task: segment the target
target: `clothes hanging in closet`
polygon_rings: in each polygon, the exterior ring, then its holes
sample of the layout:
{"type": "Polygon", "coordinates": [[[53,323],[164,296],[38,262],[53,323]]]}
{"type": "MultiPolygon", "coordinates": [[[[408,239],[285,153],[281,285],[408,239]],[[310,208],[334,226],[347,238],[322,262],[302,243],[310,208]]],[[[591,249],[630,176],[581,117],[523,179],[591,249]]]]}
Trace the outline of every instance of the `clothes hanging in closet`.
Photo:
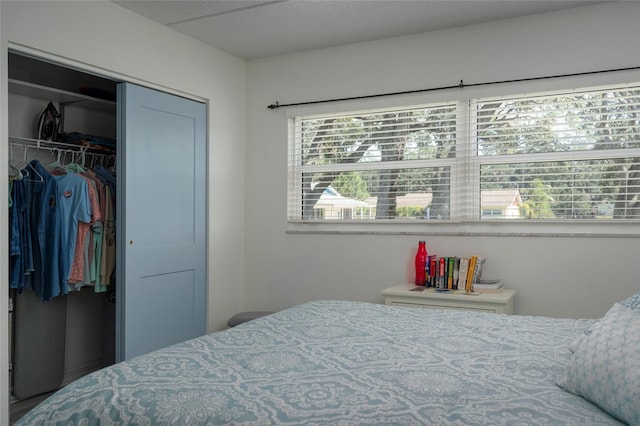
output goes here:
{"type": "Polygon", "coordinates": [[[58,294],[55,290],[60,286],[43,286],[43,283],[57,283],[59,279],[59,263],[57,257],[57,250],[59,227],[57,226],[58,216],[56,205],[56,184],[54,179],[39,162],[35,161],[28,164],[26,168],[21,172],[22,179],[14,181],[11,192],[12,206],[10,210],[10,287],[20,290],[25,286],[33,289],[36,293],[41,294],[43,300],[48,300],[58,294]],[[34,271],[37,263],[40,267],[39,271],[34,271]],[[25,170],[27,176],[22,176],[25,170]],[[35,235],[31,234],[35,229],[35,235]]]}
{"type": "Polygon", "coordinates": [[[91,171],[73,171],[58,169],[50,172],[37,160],[32,160],[23,170],[22,176],[28,174],[29,178],[24,177],[14,181],[11,191],[12,205],[10,209],[10,287],[21,291],[25,287],[31,289],[44,301],[86,286],[93,286],[96,292],[105,292],[115,267],[115,231],[112,199],[115,195],[115,177],[101,166],[91,171]]]}

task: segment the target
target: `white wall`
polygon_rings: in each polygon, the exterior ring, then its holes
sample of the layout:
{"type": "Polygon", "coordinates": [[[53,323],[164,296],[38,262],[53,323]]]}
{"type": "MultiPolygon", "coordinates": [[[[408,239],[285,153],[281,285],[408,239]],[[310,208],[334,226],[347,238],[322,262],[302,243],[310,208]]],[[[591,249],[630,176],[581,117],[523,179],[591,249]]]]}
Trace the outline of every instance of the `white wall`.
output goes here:
{"type": "MultiPolygon", "coordinates": [[[[2,40],[2,66],[0,151],[7,152],[6,101],[7,97],[6,70],[7,48],[12,48],[105,75],[181,94],[200,97],[209,103],[209,243],[208,330],[222,329],[230,316],[243,308],[244,224],[243,220],[244,198],[241,189],[244,183],[244,143],[245,61],[203,44],[141,17],[110,2],[50,2],[1,1],[0,5],[2,40]]],[[[8,424],[7,404],[8,398],[8,364],[5,349],[0,356],[0,424],[8,424]]],[[[0,321],[0,347],[7,349],[6,318],[3,314],[0,321]]],[[[0,241],[8,241],[6,211],[1,211],[0,241]]],[[[6,248],[4,243],[0,249],[2,274],[7,277],[6,248]]],[[[7,312],[7,291],[0,293],[0,311],[7,312]]],[[[6,189],[3,185],[0,193],[6,200],[6,189]]]]}
{"type": "MultiPolygon", "coordinates": [[[[266,109],[273,102],[287,103],[456,85],[463,78],[466,84],[636,66],[640,64],[640,3],[621,2],[455,29],[251,61],[248,65],[247,103],[246,222],[246,292],[247,308],[259,310],[280,309],[312,299],[341,299],[383,302],[379,291],[394,283],[412,280],[412,259],[419,239],[426,239],[429,249],[441,255],[487,255],[486,275],[503,278],[509,287],[516,288],[515,313],[564,317],[600,317],[615,302],[640,290],[640,242],[637,238],[429,236],[426,229],[424,235],[286,234],[287,122],[284,111],[266,109]]],[[[380,101],[353,102],[353,107],[407,103],[437,97],[460,96],[457,90],[442,94],[386,98],[380,101]]],[[[316,112],[347,107],[337,102],[308,109],[316,112]]],[[[522,88],[492,86],[491,90],[513,90],[522,88]]]]}

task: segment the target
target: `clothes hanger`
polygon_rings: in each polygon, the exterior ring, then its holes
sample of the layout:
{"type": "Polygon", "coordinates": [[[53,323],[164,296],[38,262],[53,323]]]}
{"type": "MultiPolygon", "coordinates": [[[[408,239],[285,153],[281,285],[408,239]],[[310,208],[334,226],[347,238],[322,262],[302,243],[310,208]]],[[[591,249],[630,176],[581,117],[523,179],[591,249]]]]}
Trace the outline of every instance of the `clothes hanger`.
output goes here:
{"type": "Polygon", "coordinates": [[[25,176],[21,173],[23,172],[18,168],[11,164],[9,164],[10,171],[9,176],[10,183],[11,182],[20,180],[25,176]]]}
{"type": "MultiPolygon", "coordinates": [[[[21,180],[25,175],[22,170],[28,163],[26,160],[26,151],[28,147],[24,146],[24,155],[25,161],[16,161],[14,154],[14,146],[15,145],[11,144],[10,149],[10,159],[8,163],[10,169],[13,173],[9,176],[11,180],[21,180]]],[[[26,171],[26,176],[28,176],[28,171],[26,171]]]]}
{"type": "Polygon", "coordinates": [[[90,156],[89,161],[89,167],[87,168],[91,169],[94,167],[96,159],[96,155],[92,153],[90,153],[86,154],[90,156]]]}
{"type": "Polygon", "coordinates": [[[70,152],[72,156],[72,160],[67,166],[69,169],[76,173],[86,173],[86,169],[84,167],[86,158],[85,157],[85,151],[84,147],[80,147],[80,152],[77,153],[81,155],[81,162],[82,163],[78,164],[75,159],[76,152],[70,152]]]}
{"type": "Polygon", "coordinates": [[[111,167],[108,168],[109,171],[114,175],[115,175],[117,168],[117,158],[115,157],[113,157],[111,167]]]}
{"type": "Polygon", "coordinates": [[[13,205],[13,202],[11,194],[12,194],[13,184],[13,180],[9,180],[8,197],[8,206],[10,209],[13,205]]]}
{"type": "Polygon", "coordinates": [[[22,177],[28,181],[41,183],[44,182],[44,178],[33,166],[27,159],[27,147],[26,145],[24,151],[24,155],[23,162],[26,164],[22,170],[23,173],[27,173],[22,177]]]}
{"type": "Polygon", "coordinates": [[[87,152],[86,155],[89,156],[89,160],[88,172],[94,175],[95,175],[95,169],[98,165],[104,167],[105,158],[109,157],[103,154],[102,154],[87,152]]]}
{"type": "Polygon", "coordinates": [[[29,181],[36,182],[40,182],[40,183],[44,182],[44,177],[35,169],[31,163],[27,163],[27,165],[23,170],[27,171],[30,169],[33,174],[34,175],[32,179],[28,179],[29,181]]]}
{"type": "Polygon", "coordinates": [[[61,163],[62,150],[60,149],[55,148],[51,150],[52,154],[57,151],[57,160],[52,163],[48,165],[47,164],[47,168],[54,170],[58,170],[62,171],[65,173],[73,172],[71,170],[61,163]]]}

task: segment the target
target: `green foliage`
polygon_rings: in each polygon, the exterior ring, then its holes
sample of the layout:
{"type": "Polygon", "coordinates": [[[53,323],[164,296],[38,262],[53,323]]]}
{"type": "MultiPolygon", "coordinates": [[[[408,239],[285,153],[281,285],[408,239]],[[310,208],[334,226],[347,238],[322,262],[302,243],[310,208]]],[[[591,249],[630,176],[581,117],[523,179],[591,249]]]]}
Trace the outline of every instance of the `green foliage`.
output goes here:
{"type": "Polygon", "coordinates": [[[400,207],[396,208],[396,217],[424,217],[425,209],[417,206],[408,206],[404,207],[400,207]]]}
{"type": "Polygon", "coordinates": [[[553,202],[553,198],[548,193],[550,186],[545,184],[537,178],[530,189],[522,192],[523,198],[526,198],[525,206],[527,218],[554,218],[555,216],[551,207],[551,203],[553,202]]]}
{"type": "Polygon", "coordinates": [[[367,190],[367,184],[357,172],[347,172],[345,173],[341,173],[332,183],[333,188],[340,194],[345,197],[353,198],[361,201],[366,199],[370,196],[367,190]]]}

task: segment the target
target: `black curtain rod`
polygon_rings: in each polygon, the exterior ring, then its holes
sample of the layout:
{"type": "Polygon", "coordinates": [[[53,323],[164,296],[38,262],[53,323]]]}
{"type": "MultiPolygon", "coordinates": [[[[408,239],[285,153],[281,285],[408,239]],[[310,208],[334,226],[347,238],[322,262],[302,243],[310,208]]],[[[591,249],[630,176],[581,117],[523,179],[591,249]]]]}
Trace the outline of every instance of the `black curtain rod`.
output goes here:
{"type": "Polygon", "coordinates": [[[640,70],[640,66],[634,67],[621,68],[595,71],[592,71],[558,75],[526,78],[479,83],[465,84],[462,79],[458,85],[446,86],[423,89],[367,95],[339,98],[284,104],[280,104],[276,102],[268,106],[269,109],[275,109],[285,107],[299,106],[335,102],[357,100],[399,95],[403,95],[458,88],[473,87],[499,84],[523,82],[550,79],[590,75],[605,73],[636,70],[640,70]]]}

